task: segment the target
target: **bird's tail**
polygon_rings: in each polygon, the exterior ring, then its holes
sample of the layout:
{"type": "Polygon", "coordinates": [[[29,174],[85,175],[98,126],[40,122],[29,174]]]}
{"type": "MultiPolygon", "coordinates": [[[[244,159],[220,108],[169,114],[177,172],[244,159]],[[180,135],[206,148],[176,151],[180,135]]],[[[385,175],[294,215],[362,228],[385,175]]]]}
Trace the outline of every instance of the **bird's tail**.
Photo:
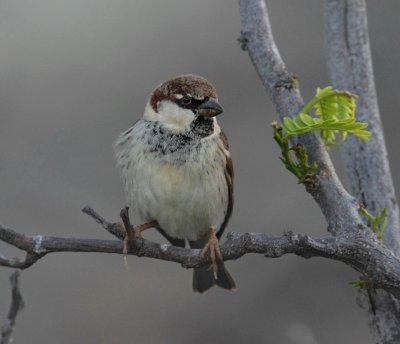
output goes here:
{"type": "Polygon", "coordinates": [[[198,268],[194,268],[193,279],[193,290],[197,292],[202,293],[206,291],[214,285],[216,284],[222,288],[229,290],[235,289],[236,285],[232,277],[226,268],[223,261],[217,257],[217,265],[218,269],[215,275],[213,271],[211,265],[206,266],[198,268]]]}

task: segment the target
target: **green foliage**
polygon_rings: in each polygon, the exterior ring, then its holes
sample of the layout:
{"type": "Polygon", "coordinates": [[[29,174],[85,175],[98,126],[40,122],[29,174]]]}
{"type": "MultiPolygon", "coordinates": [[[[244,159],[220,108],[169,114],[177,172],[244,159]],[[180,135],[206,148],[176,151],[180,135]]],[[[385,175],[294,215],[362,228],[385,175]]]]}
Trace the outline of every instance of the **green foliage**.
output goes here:
{"type": "Polygon", "coordinates": [[[369,124],[356,121],[355,112],[356,107],[355,102],[355,96],[348,92],[336,90],[329,86],[322,89],[318,88],[315,97],[307,104],[306,104],[294,118],[285,117],[283,120],[283,137],[288,138],[292,136],[319,130],[322,138],[327,146],[329,146],[335,143],[337,134],[341,134],[342,141],[346,139],[348,132],[360,138],[366,140],[370,137],[371,133],[365,129],[369,124]],[[309,115],[312,110],[314,110],[314,116],[309,115]]]}
{"type": "Polygon", "coordinates": [[[371,229],[376,235],[378,239],[378,240],[382,240],[382,237],[385,230],[387,226],[387,208],[385,208],[381,211],[378,211],[375,216],[374,216],[367,211],[364,207],[360,207],[359,212],[367,218],[370,224],[371,229]]]}
{"type": "Polygon", "coordinates": [[[355,288],[362,289],[366,291],[369,301],[372,313],[375,314],[376,312],[376,307],[373,295],[376,293],[376,287],[372,281],[365,276],[364,276],[359,277],[359,278],[349,282],[349,285],[355,288]]]}
{"type": "Polygon", "coordinates": [[[308,156],[305,148],[303,144],[299,144],[294,147],[290,147],[288,138],[282,136],[282,127],[276,122],[272,123],[273,132],[273,136],[275,140],[278,144],[281,150],[282,154],[280,159],[288,170],[294,174],[298,179],[298,183],[312,183],[312,174],[316,171],[317,167],[316,162],[309,164],[308,160],[308,156]],[[292,152],[294,153],[294,157],[292,156],[292,152]]]}
{"type": "Polygon", "coordinates": [[[361,289],[369,287],[370,283],[369,280],[363,277],[360,277],[360,278],[353,280],[349,282],[349,285],[355,288],[359,288],[361,289]]]}

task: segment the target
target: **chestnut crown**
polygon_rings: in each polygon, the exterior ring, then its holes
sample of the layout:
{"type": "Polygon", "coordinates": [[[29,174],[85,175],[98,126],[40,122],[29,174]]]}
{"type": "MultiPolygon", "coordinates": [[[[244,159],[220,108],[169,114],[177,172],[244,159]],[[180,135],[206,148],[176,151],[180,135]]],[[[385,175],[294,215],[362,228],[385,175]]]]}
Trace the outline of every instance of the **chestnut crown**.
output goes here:
{"type": "Polygon", "coordinates": [[[175,77],[164,82],[155,89],[150,99],[150,105],[155,112],[158,112],[160,101],[167,100],[177,103],[180,107],[189,109],[195,107],[207,98],[217,99],[218,97],[216,90],[210,82],[204,78],[196,75],[187,74],[175,77]]]}

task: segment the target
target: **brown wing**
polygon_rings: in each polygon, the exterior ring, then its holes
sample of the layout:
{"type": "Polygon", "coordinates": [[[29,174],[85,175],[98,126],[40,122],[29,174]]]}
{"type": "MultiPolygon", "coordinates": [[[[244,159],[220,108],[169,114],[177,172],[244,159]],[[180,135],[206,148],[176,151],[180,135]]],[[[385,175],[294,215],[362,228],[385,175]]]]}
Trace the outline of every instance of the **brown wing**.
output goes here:
{"type": "MultiPolygon", "coordinates": [[[[220,239],[229,220],[231,216],[233,208],[233,178],[234,176],[232,159],[228,155],[226,158],[225,176],[228,188],[228,205],[225,217],[220,229],[217,234],[218,239],[220,239]]],[[[229,151],[229,146],[227,138],[225,134],[221,130],[220,136],[223,146],[225,150],[229,151]]]]}

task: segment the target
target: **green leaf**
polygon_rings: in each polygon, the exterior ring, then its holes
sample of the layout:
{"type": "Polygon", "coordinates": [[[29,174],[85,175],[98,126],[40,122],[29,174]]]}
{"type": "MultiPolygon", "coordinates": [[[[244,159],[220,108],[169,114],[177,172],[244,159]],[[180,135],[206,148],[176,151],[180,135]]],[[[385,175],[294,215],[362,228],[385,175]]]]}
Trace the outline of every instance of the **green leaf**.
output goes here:
{"type": "MultiPolygon", "coordinates": [[[[273,136],[275,140],[278,144],[281,150],[282,155],[280,159],[288,170],[294,174],[298,179],[298,183],[311,184],[315,181],[313,176],[318,167],[316,162],[309,164],[308,160],[308,156],[304,145],[300,144],[293,147],[290,144],[288,139],[283,136],[283,128],[276,122],[272,123],[273,132],[273,136]]],[[[294,122],[287,118],[287,124],[294,127],[294,122]]],[[[308,121],[308,118],[305,118],[305,121],[308,121]]]]}
{"type": "Polygon", "coordinates": [[[382,240],[383,234],[387,226],[387,209],[386,207],[376,213],[376,215],[374,216],[368,212],[366,208],[360,206],[359,210],[362,215],[369,221],[369,225],[371,229],[376,235],[378,239],[378,240],[382,240]]]}
{"type": "Polygon", "coordinates": [[[303,113],[299,113],[299,116],[303,122],[304,123],[309,126],[315,125],[313,124],[315,123],[313,118],[307,114],[303,113]]]}
{"type": "Polygon", "coordinates": [[[296,130],[296,128],[294,124],[291,123],[293,122],[291,118],[287,117],[286,116],[283,120],[283,128],[287,130],[288,132],[292,132],[296,130]]]}
{"type": "Polygon", "coordinates": [[[342,140],[346,139],[348,134],[352,134],[362,139],[366,140],[370,137],[371,133],[365,129],[369,124],[356,121],[355,111],[356,107],[355,100],[355,96],[349,92],[336,90],[329,86],[322,89],[318,88],[316,92],[316,96],[307,104],[303,108],[294,118],[285,117],[283,120],[282,133],[284,138],[319,130],[322,138],[327,146],[335,143],[338,135],[342,140]],[[314,117],[310,114],[314,110],[314,117]]]}

